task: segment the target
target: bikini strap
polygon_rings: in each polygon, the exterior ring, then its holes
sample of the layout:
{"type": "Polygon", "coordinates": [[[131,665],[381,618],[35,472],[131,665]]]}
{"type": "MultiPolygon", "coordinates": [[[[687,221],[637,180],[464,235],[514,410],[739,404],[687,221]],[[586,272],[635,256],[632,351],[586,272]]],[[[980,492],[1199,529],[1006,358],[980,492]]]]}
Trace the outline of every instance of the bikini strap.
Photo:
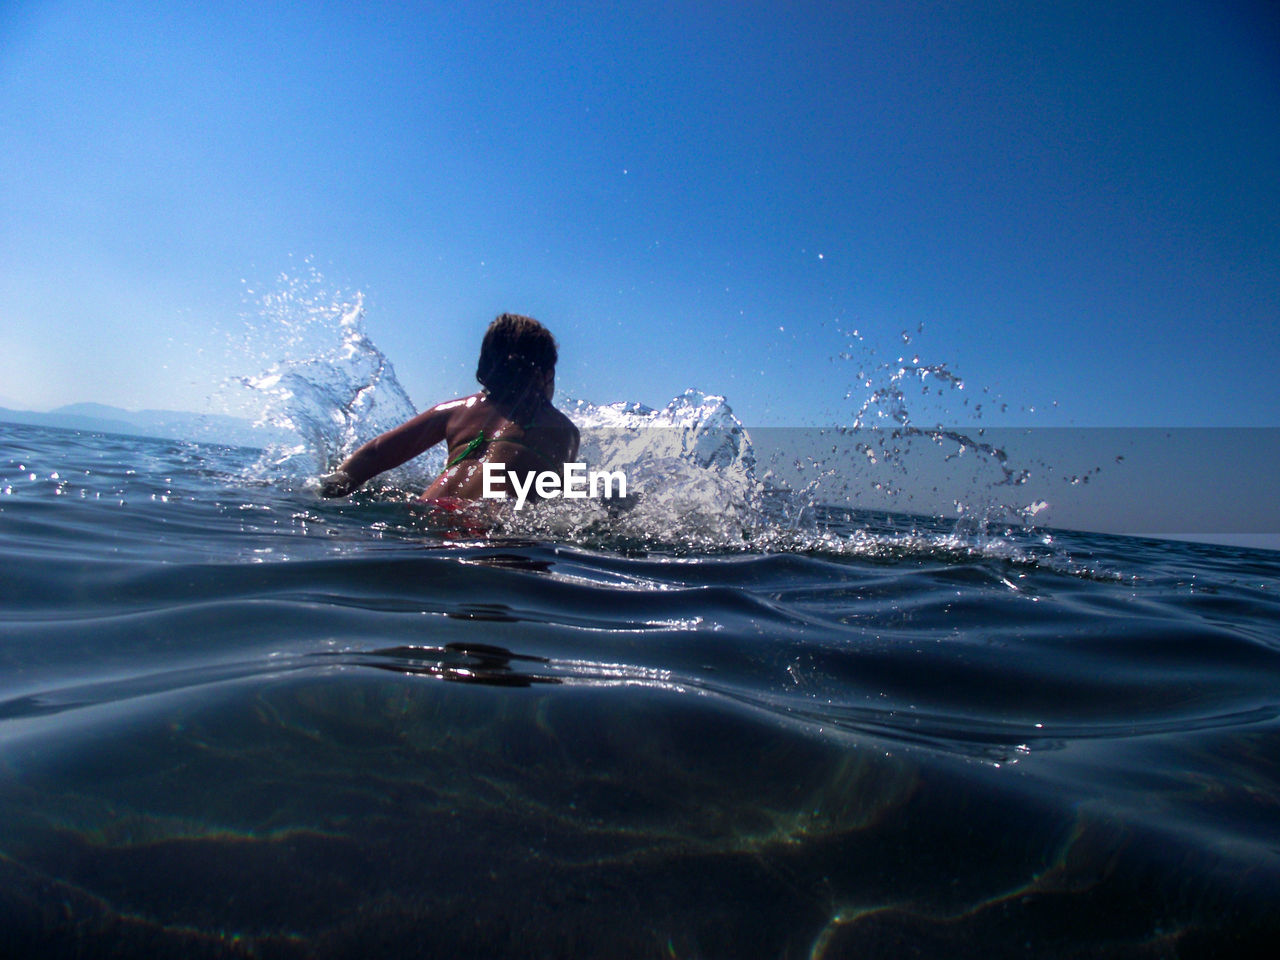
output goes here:
{"type": "Polygon", "coordinates": [[[487,442],[482,429],[465,447],[461,452],[447,462],[446,469],[450,468],[463,460],[467,459],[480,446],[487,442]]]}

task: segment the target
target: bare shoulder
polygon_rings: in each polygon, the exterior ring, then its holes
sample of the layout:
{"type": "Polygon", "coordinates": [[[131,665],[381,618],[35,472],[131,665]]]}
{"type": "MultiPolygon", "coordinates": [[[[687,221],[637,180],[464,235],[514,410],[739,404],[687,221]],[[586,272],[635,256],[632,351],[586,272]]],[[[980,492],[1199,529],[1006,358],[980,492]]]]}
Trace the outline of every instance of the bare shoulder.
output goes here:
{"type": "Polygon", "coordinates": [[[551,406],[552,421],[556,429],[571,437],[576,441],[581,437],[578,428],[563,412],[551,406]]]}
{"type": "Polygon", "coordinates": [[[460,411],[474,409],[484,401],[484,396],[480,392],[466,396],[441,402],[430,408],[426,414],[441,414],[452,415],[460,411]]]}
{"type": "Polygon", "coordinates": [[[430,408],[424,415],[437,420],[451,429],[465,428],[473,421],[479,421],[489,415],[482,394],[477,393],[470,395],[441,402],[430,408]]]}

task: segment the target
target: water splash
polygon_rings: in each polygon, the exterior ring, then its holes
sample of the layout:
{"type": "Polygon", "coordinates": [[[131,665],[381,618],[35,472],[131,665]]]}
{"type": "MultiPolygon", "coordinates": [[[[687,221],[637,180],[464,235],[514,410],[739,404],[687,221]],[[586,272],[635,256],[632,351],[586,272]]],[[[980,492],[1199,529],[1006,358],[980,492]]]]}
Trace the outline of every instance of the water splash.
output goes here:
{"type": "MultiPolygon", "coordinates": [[[[858,364],[854,382],[843,396],[848,402],[863,391],[861,403],[850,413],[847,424],[821,432],[832,441],[826,447],[831,457],[812,457],[797,466],[812,471],[805,489],[813,501],[860,503],[869,500],[882,507],[897,501],[899,508],[939,515],[945,510],[957,518],[957,533],[980,537],[996,526],[1029,527],[1047,504],[1044,500],[1022,501],[1015,490],[1032,478],[1032,467],[1013,458],[1003,445],[987,441],[983,427],[955,427],[936,420],[930,424],[918,410],[955,417],[957,408],[965,410],[967,419],[982,420],[985,399],[971,405],[964,380],[945,363],[928,363],[917,353],[898,355],[896,359],[876,361],[858,330],[844,332],[846,343],[831,361],[858,364]],[[944,505],[926,495],[947,489],[950,502],[944,505]],[[932,492],[923,489],[932,481],[932,492]],[[921,482],[932,473],[934,480],[921,482]]],[[[904,330],[898,335],[903,347],[912,345],[912,335],[904,330]]]]}
{"type": "Polygon", "coordinates": [[[624,504],[605,501],[552,501],[505,520],[504,533],[583,541],[604,538],[640,548],[676,544],[682,549],[718,549],[750,542],[765,518],[761,500],[766,488],[756,476],[756,460],[749,435],[724,398],[691,388],[659,410],[624,401],[600,406],[584,401],[569,401],[564,410],[583,435],[578,456],[591,470],[620,471],[627,477],[628,497],[624,504]]]}
{"type": "MultiPolygon", "coordinates": [[[[259,314],[250,328],[259,340],[258,349],[276,350],[276,360],[261,374],[241,377],[238,382],[253,393],[259,409],[256,424],[286,432],[288,441],[269,443],[258,468],[267,478],[310,477],[332,469],[363,443],[416,415],[415,407],[398,380],[390,360],[377,348],[364,329],[365,312],[363,294],[330,290],[319,273],[310,267],[303,277],[280,276],[280,288],[261,298],[259,314]]],[[[406,484],[421,482],[438,472],[431,457],[383,476],[383,483],[406,484]]]]}
{"type": "MultiPolygon", "coordinates": [[[[724,397],[689,389],[659,410],[626,401],[601,405],[579,400],[560,405],[583,433],[579,457],[591,470],[624,471],[629,489],[626,501],[552,500],[521,511],[500,513],[497,534],[646,550],[798,550],[861,555],[939,550],[950,556],[976,547],[986,555],[1010,558],[1010,536],[1028,526],[1044,502],[1009,505],[1007,491],[1024,483],[1030,472],[975,430],[917,423],[913,408],[960,395],[966,384],[945,364],[924,362],[918,354],[873,365],[855,330],[837,360],[860,364],[847,398],[865,390],[845,425],[822,432],[853,456],[796,456],[801,482],[783,482],[776,461],[762,462],[749,434],[724,397]],[[975,468],[968,489],[950,500],[951,524],[941,530],[928,525],[944,511],[918,508],[910,492],[921,445],[940,453],[950,472],[945,485],[952,492],[961,459],[975,468]],[[858,502],[867,492],[885,497],[903,518],[882,530],[824,519],[821,504],[858,502]]],[[[257,478],[288,483],[328,471],[366,441],[416,415],[388,359],[366,334],[363,295],[332,289],[309,262],[300,275],[281,274],[275,291],[259,297],[249,323],[250,355],[260,357],[266,369],[236,379],[257,403],[259,424],[286,433],[288,440],[269,444],[257,468],[257,478]]],[[[381,475],[366,496],[412,500],[444,468],[445,450],[437,449],[398,469],[381,475]]]]}
{"type": "Polygon", "coordinates": [[[582,450],[584,459],[605,469],[664,460],[679,460],[744,481],[754,475],[756,462],[749,436],[723,396],[709,395],[692,388],[672,400],[660,411],[639,404],[622,402],[601,405],[575,400],[566,405],[565,412],[583,432],[582,450]]]}

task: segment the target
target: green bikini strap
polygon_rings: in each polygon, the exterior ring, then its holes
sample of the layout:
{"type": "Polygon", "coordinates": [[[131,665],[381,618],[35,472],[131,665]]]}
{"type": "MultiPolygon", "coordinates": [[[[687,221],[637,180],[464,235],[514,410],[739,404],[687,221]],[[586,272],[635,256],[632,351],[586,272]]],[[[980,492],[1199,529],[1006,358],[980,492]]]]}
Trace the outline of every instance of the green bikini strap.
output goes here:
{"type": "Polygon", "coordinates": [[[480,446],[487,441],[482,429],[466,446],[460,453],[447,462],[446,469],[447,469],[466,459],[480,446]]]}

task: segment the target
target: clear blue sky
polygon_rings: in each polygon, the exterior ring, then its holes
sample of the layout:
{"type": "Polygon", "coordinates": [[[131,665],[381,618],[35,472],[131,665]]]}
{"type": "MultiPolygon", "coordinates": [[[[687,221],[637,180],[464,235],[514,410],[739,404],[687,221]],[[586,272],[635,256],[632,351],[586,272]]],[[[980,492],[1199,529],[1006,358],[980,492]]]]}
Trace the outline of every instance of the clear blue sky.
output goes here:
{"type": "Polygon", "coordinates": [[[470,388],[480,333],[493,314],[508,309],[543,318],[562,342],[561,389],[601,402],[625,398],[658,405],[690,386],[726,395],[747,424],[822,424],[843,421],[861,399],[844,400],[858,365],[830,360],[846,346],[831,321],[860,330],[878,358],[893,360],[908,329],[923,360],[942,362],[1011,403],[1008,422],[1091,425],[1280,425],[1280,17],[1274,4],[1245,2],[767,3],[157,3],[7,0],[0,20],[0,403],[39,409],[86,399],[133,407],[203,408],[222,376],[259,372],[262,358],[229,356],[224,343],[246,309],[246,286],[261,290],[309,256],[332,282],[366,293],[369,330],[420,407],[470,388]]]}

